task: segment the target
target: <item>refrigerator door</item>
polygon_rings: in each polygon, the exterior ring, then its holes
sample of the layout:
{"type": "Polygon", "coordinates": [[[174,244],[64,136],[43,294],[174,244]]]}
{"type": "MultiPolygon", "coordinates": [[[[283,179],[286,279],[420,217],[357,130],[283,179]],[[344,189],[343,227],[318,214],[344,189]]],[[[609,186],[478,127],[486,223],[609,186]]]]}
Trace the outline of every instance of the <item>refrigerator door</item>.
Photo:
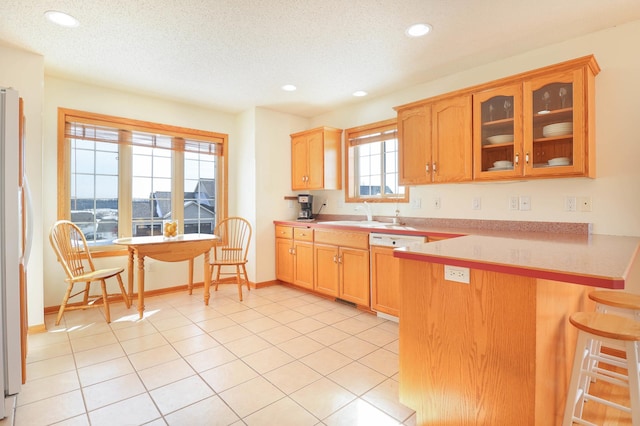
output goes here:
{"type": "MultiPolygon", "coordinates": [[[[0,164],[2,168],[0,175],[0,316],[2,323],[0,330],[0,375],[4,396],[16,394],[20,391],[22,374],[21,369],[20,320],[20,287],[19,283],[20,241],[20,224],[18,178],[19,105],[18,93],[14,90],[0,88],[0,164]]],[[[1,412],[3,417],[7,413],[1,412]]]]}

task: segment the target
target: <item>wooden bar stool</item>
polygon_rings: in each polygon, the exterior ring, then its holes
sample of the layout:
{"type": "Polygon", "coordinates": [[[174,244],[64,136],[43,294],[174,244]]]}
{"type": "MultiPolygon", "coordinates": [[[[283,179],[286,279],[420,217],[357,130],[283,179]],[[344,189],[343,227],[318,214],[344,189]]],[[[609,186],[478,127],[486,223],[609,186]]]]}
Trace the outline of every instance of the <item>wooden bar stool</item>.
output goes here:
{"type": "Polygon", "coordinates": [[[633,317],[635,320],[640,321],[640,295],[622,291],[602,290],[597,290],[590,293],[588,297],[596,302],[596,311],[604,313],[611,313],[626,316],[633,317]]]}
{"type": "MultiPolygon", "coordinates": [[[[602,290],[597,290],[590,293],[588,297],[596,302],[596,312],[614,314],[640,321],[640,295],[622,291],[602,290]]],[[[591,369],[597,369],[600,360],[607,364],[617,366],[626,361],[610,351],[609,353],[601,351],[601,343],[598,341],[593,341],[594,346],[593,351],[599,356],[593,359],[591,369]]],[[[621,352],[625,350],[621,345],[614,345],[610,348],[621,352]]],[[[600,372],[607,375],[610,370],[602,369],[601,368],[600,372]]]]}
{"type": "Polygon", "coordinates": [[[579,424],[593,425],[581,418],[585,401],[594,401],[623,411],[632,414],[632,426],[640,426],[640,375],[639,371],[640,341],[640,322],[627,318],[611,314],[605,314],[597,312],[579,312],[571,315],[569,320],[578,330],[578,336],[571,378],[564,415],[563,426],[571,426],[575,421],[579,424]],[[594,340],[606,345],[616,344],[624,348],[626,359],[620,358],[623,368],[627,369],[628,375],[622,375],[601,374],[598,369],[591,369],[593,359],[600,355],[593,352],[594,340]],[[589,394],[589,383],[594,379],[602,380],[612,384],[629,388],[630,403],[629,407],[589,394]]]}

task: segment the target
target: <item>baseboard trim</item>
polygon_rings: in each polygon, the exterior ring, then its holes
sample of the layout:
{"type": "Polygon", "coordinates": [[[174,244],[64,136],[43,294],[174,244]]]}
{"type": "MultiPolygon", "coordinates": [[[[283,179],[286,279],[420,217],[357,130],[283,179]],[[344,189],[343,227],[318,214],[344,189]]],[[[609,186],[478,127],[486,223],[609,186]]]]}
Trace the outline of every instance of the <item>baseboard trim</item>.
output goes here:
{"type": "MultiPolygon", "coordinates": [[[[161,288],[162,289],[146,290],[144,293],[145,297],[150,297],[168,294],[188,291],[188,284],[183,285],[161,288]]],[[[251,288],[261,288],[279,284],[281,283],[276,280],[272,281],[268,281],[259,283],[248,282],[251,288]]],[[[44,308],[45,315],[59,312],[60,305],[56,305],[54,306],[49,306],[44,308]]],[[[236,284],[236,280],[235,277],[228,277],[220,280],[220,284],[226,285],[227,284],[236,284]]],[[[117,294],[114,294],[109,296],[109,302],[119,302],[123,300],[121,295],[117,294]]],[[[204,284],[203,282],[193,283],[193,288],[203,288],[204,284]]],[[[74,303],[69,303],[68,306],[75,306],[80,305],[79,301],[74,303]]],[[[134,293],[132,297],[134,302],[137,297],[137,293],[134,293]]]]}
{"type": "Polygon", "coordinates": [[[39,325],[29,326],[27,332],[29,334],[35,334],[47,332],[47,329],[45,324],[37,324],[39,325]]]}

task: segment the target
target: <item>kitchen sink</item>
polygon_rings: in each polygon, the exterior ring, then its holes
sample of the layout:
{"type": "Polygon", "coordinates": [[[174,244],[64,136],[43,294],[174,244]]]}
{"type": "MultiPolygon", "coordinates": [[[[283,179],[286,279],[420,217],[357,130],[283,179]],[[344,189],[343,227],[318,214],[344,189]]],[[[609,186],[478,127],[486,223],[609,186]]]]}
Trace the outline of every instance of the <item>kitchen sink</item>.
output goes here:
{"type": "Polygon", "coordinates": [[[326,221],[318,222],[318,224],[322,224],[340,226],[352,226],[381,228],[382,227],[402,227],[402,225],[396,223],[375,221],[361,220],[339,220],[335,221],[326,221]]]}

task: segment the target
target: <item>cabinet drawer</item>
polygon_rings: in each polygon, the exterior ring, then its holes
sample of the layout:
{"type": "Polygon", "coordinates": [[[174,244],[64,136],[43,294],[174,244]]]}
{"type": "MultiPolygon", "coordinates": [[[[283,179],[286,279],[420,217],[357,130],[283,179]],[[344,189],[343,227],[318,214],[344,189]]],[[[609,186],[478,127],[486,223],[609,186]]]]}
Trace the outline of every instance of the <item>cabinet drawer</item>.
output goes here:
{"type": "Polygon", "coordinates": [[[293,237],[293,229],[291,226],[277,225],[276,224],[275,231],[275,237],[278,238],[292,239],[293,237]]]}
{"type": "Polygon", "coordinates": [[[293,233],[295,240],[300,241],[302,241],[313,242],[314,230],[310,228],[297,228],[293,227],[293,233]]]}
{"type": "Polygon", "coordinates": [[[328,244],[337,246],[357,248],[367,250],[369,247],[369,237],[367,232],[337,231],[315,229],[315,242],[317,243],[328,244]]]}

